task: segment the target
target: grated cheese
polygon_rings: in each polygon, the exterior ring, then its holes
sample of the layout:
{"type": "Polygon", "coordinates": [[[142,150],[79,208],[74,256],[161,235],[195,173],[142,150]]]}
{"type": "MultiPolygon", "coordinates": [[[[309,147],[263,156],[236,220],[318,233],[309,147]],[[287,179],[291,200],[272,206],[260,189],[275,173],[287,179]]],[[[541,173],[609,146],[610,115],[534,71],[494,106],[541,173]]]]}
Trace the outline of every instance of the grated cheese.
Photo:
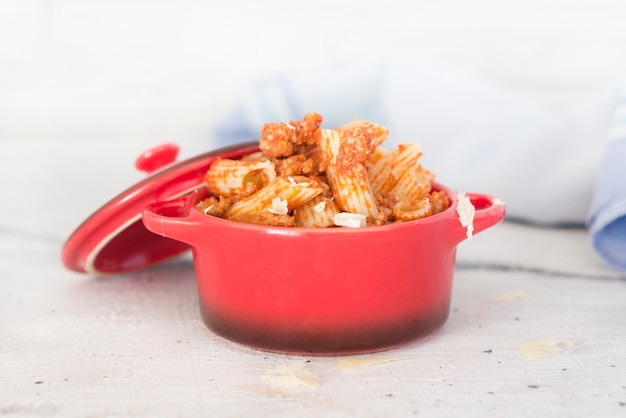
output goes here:
{"type": "Polygon", "coordinates": [[[333,220],[334,225],[339,226],[351,228],[358,228],[366,226],[366,217],[365,215],[343,212],[334,215],[333,220]]]}
{"type": "Polygon", "coordinates": [[[383,357],[379,358],[353,358],[341,359],[336,362],[337,366],[342,372],[346,373],[353,372],[369,367],[385,363],[398,361],[406,359],[404,358],[388,358],[383,357]]]}
{"type": "Polygon", "coordinates": [[[326,201],[321,201],[313,207],[313,208],[316,213],[322,213],[324,210],[326,205],[326,201]]]}
{"type": "Polygon", "coordinates": [[[305,368],[303,364],[294,360],[292,360],[269,371],[260,378],[265,381],[266,381],[274,386],[285,388],[300,389],[314,389],[318,387],[320,383],[319,377],[311,371],[305,368]]]}
{"type": "Polygon", "coordinates": [[[272,199],[272,204],[270,208],[269,207],[269,212],[279,215],[286,215],[288,212],[288,203],[286,199],[281,199],[280,197],[276,197],[272,199]]]}
{"type": "Polygon", "coordinates": [[[529,295],[527,291],[521,290],[517,290],[519,291],[514,291],[510,292],[495,294],[491,296],[490,300],[497,302],[504,302],[520,300],[526,299],[529,295]]]}
{"type": "Polygon", "coordinates": [[[540,359],[554,356],[573,347],[574,343],[571,341],[566,339],[552,338],[553,339],[548,339],[528,341],[523,342],[521,348],[522,353],[527,357],[533,359],[540,359]]]}
{"type": "Polygon", "coordinates": [[[289,176],[288,177],[288,181],[289,181],[291,185],[296,186],[304,187],[308,187],[310,186],[310,182],[303,182],[297,183],[293,177],[289,176]]]}
{"type": "Polygon", "coordinates": [[[466,234],[467,238],[471,238],[473,234],[474,227],[473,222],[475,214],[475,208],[470,199],[464,192],[460,191],[457,194],[457,206],[456,210],[459,217],[459,220],[462,226],[466,228],[466,234]]]}

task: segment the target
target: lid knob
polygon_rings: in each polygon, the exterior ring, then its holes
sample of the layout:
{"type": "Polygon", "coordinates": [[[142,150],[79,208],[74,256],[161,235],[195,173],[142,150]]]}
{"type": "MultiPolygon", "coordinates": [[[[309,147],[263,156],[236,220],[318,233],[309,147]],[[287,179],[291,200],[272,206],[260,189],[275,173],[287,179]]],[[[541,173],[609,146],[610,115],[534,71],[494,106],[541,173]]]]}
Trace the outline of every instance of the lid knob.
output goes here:
{"type": "Polygon", "coordinates": [[[149,149],[143,152],[135,161],[135,167],[140,170],[149,174],[175,161],[179,151],[179,147],[175,144],[169,143],[165,143],[149,149]]]}

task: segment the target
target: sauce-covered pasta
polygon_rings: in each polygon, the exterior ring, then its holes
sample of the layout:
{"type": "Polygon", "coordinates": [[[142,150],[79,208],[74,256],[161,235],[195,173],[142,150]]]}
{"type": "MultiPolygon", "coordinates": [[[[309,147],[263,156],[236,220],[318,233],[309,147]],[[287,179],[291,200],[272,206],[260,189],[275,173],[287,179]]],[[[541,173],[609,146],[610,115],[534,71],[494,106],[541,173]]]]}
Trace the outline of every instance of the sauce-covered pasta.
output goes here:
{"type": "Polygon", "coordinates": [[[236,221],[268,225],[324,228],[338,226],[354,228],[415,220],[434,215],[447,209],[450,203],[444,192],[431,190],[435,174],[423,168],[418,161],[423,152],[418,142],[405,143],[390,151],[380,147],[390,132],[384,127],[369,121],[357,120],[334,129],[321,128],[323,119],[318,113],[307,113],[301,121],[270,123],[264,125],[259,142],[260,151],[246,156],[240,160],[218,159],[207,171],[204,182],[211,195],[197,205],[198,209],[206,214],[236,221]]]}

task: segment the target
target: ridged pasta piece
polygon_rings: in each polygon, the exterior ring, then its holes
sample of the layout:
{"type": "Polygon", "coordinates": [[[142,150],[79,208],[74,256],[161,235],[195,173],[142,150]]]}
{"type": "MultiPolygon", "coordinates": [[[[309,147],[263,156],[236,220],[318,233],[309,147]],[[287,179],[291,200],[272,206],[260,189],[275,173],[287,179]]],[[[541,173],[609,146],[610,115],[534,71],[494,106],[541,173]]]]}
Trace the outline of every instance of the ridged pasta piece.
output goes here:
{"type": "Polygon", "coordinates": [[[267,214],[283,216],[323,192],[323,189],[317,180],[311,178],[301,177],[276,177],[271,183],[254,194],[247,197],[239,201],[230,207],[224,215],[225,218],[242,222],[259,223],[269,223],[267,214]]]}
{"type": "Polygon", "coordinates": [[[210,195],[196,206],[204,213],[237,221],[269,225],[312,227],[359,227],[414,220],[439,213],[449,208],[449,202],[445,192],[431,190],[434,179],[433,173],[423,168],[418,162],[423,152],[418,142],[403,144],[392,152],[380,146],[390,133],[384,126],[365,120],[356,120],[334,129],[321,129],[322,117],[312,112],[298,122],[264,124],[258,151],[245,155],[239,160],[217,159],[207,171],[205,183],[210,195]]]}
{"type": "Polygon", "coordinates": [[[361,166],[353,170],[359,174],[356,176],[350,176],[338,171],[335,167],[328,167],[327,172],[327,176],[337,204],[342,211],[364,215],[371,219],[376,218],[378,212],[374,196],[367,181],[366,172],[365,168],[361,166]]]}
{"type": "Polygon", "coordinates": [[[405,171],[391,192],[396,201],[404,200],[413,201],[422,199],[428,196],[431,190],[431,185],[433,178],[432,173],[418,166],[417,169],[405,171]]]}
{"type": "Polygon", "coordinates": [[[376,148],[376,149],[372,154],[367,164],[368,172],[369,172],[374,165],[376,165],[379,160],[387,155],[391,152],[387,149],[380,146],[376,148]]]}
{"type": "Polygon", "coordinates": [[[341,134],[338,130],[318,129],[318,143],[322,151],[324,161],[327,165],[326,175],[337,205],[344,212],[361,214],[373,220],[378,214],[376,203],[368,179],[368,174],[364,164],[369,159],[369,155],[364,155],[363,161],[343,161],[340,152],[343,139],[341,134]]]}
{"type": "Polygon", "coordinates": [[[247,195],[268,185],[276,178],[274,164],[267,160],[250,160],[246,161],[226,159],[219,159],[211,165],[205,176],[205,185],[211,194],[229,197],[230,196],[243,194],[247,195]]]}
{"type": "Polygon", "coordinates": [[[431,203],[427,197],[421,200],[412,202],[406,201],[400,201],[393,206],[392,213],[396,221],[402,221],[404,222],[424,218],[432,215],[432,210],[431,203]]]}
{"type": "Polygon", "coordinates": [[[435,191],[430,193],[430,197],[429,199],[431,203],[432,211],[432,215],[434,215],[442,212],[449,208],[449,200],[445,192],[441,191],[435,191]]]}
{"type": "MultiPolygon", "coordinates": [[[[420,144],[416,142],[401,144],[395,150],[379,158],[376,162],[372,164],[369,170],[369,177],[372,190],[377,194],[395,198],[395,190],[400,180],[406,172],[418,170],[418,161],[422,154],[422,150],[420,144]]],[[[408,183],[413,180],[407,180],[408,183]]]]}
{"type": "Polygon", "coordinates": [[[341,211],[333,199],[322,195],[318,195],[309,201],[298,207],[295,211],[295,225],[301,227],[323,228],[333,226],[333,217],[341,211]]]}
{"type": "Polygon", "coordinates": [[[318,144],[321,155],[320,157],[327,166],[336,166],[337,154],[338,156],[341,139],[339,132],[332,129],[318,129],[318,144]]]}
{"type": "Polygon", "coordinates": [[[386,140],[389,134],[389,130],[385,127],[381,125],[365,120],[355,120],[336,128],[340,133],[348,130],[358,126],[365,126],[374,128],[375,131],[374,148],[376,147],[386,140]]]}
{"type": "Polygon", "coordinates": [[[261,151],[257,151],[257,152],[250,153],[243,156],[242,157],[240,160],[241,161],[256,161],[264,159],[263,154],[261,151]]]}

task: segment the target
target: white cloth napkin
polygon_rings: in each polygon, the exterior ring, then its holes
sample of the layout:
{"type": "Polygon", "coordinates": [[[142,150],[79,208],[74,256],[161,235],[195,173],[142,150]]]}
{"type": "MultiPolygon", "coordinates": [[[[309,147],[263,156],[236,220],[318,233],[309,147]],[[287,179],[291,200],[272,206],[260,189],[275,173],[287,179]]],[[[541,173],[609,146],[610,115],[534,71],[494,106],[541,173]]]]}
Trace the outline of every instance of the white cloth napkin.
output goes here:
{"type": "Polygon", "coordinates": [[[262,125],[267,122],[299,120],[305,112],[315,111],[325,117],[323,126],[331,128],[356,119],[367,119],[388,126],[391,135],[384,145],[393,149],[399,143],[418,140],[423,148],[422,165],[436,173],[439,182],[456,189],[497,195],[507,201],[508,218],[543,225],[584,225],[588,220],[595,249],[614,266],[626,269],[626,138],[608,143],[610,125],[624,116],[611,118],[622,93],[618,85],[564,112],[550,110],[517,92],[468,74],[435,65],[395,57],[379,65],[366,64],[352,68],[321,73],[283,75],[254,84],[232,112],[214,129],[218,146],[258,138],[262,125]]]}

